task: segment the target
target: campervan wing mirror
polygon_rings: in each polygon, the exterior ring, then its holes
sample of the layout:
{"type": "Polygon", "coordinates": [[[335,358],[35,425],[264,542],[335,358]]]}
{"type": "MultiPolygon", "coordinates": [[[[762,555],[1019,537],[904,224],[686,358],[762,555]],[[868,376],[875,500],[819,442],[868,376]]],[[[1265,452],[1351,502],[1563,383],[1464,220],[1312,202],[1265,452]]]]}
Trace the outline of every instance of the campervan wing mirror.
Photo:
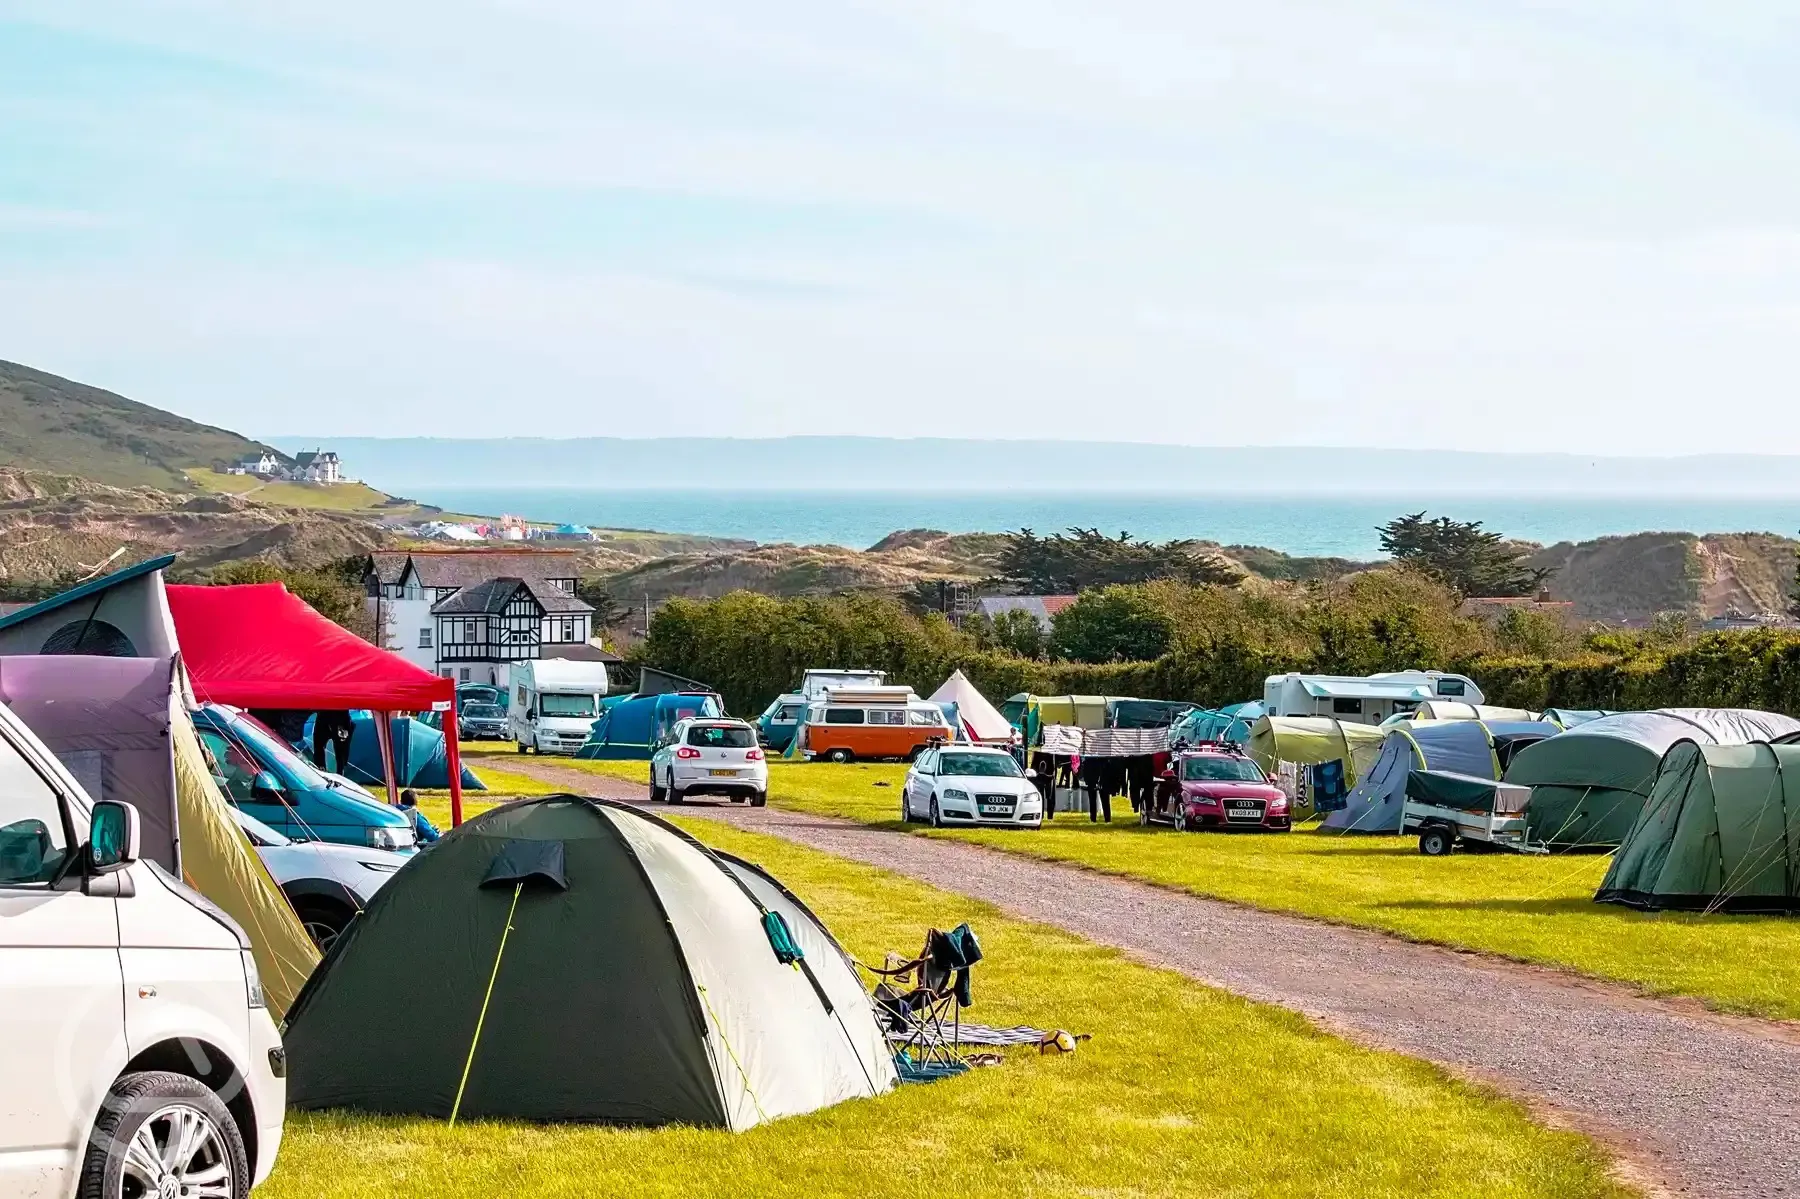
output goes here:
{"type": "Polygon", "coordinates": [[[267,803],[287,803],[284,793],[286,789],[278,777],[269,771],[265,770],[257,772],[252,783],[251,796],[253,801],[267,803]]]}
{"type": "Polygon", "coordinates": [[[90,822],[90,836],[86,851],[86,872],[91,876],[113,873],[139,859],[141,844],[140,818],[137,809],[130,804],[114,801],[100,801],[93,806],[90,822]]]}

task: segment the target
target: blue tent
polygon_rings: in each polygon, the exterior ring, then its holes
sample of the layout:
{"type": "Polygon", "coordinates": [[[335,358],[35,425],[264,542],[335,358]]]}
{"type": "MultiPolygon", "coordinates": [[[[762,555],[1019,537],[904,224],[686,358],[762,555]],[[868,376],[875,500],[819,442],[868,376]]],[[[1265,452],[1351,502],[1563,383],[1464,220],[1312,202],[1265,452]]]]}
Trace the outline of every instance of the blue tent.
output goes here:
{"type": "MultiPolygon", "coordinates": [[[[415,718],[396,715],[391,721],[396,786],[445,790],[449,785],[448,758],[442,733],[415,718]]],[[[340,765],[335,762],[335,746],[327,748],[327,760],[330,769],[360,784],[386,787],[377,727],[370,712],[352,712],[353,729],[347,764],[340,765]]],[[[465,765],[462,769],[462,788],[469,790],[486,790],[484,783],[465,765]]],[[[312,719],[308,718],[302,743],[304,756],[310,754],[312,719]]]]}
{"type": "Polygon", "coordinates": [[[579,759],[628,760],[649,760],[659,742],[678,721],[692,717],[715,718],[724,715],[722,706],[716,694],[684,692],[631,697],[607,709],[592,724],[588,738],[575,755],[579,759]]]}
{"type": "Polygon", "coordinates": [[[1321,827],[1344,832],[1398,832],[1401,826],[1408,777],[1414,768],[1498,780],[1518,750],[1561,732],[1557,725],[1545,721],[1515,722],[1461,720],[1457,721],[1407,723],[1396,726],[1385,737],[1376,760],[1337,809],[1328,811],[1321,827]]]}
{"type": "Polygon", "coordinates": [[[1224,706],[1219,709],[1197,709],[1188,713],[1176,722],[1170,729],[1170,741],[1181,740],[1191,744],[1201,741],[1227,741],[1241,745],[1248,743],[1251,729],[1266,712],[1265,706],[1258,700],[1224,706]]]}

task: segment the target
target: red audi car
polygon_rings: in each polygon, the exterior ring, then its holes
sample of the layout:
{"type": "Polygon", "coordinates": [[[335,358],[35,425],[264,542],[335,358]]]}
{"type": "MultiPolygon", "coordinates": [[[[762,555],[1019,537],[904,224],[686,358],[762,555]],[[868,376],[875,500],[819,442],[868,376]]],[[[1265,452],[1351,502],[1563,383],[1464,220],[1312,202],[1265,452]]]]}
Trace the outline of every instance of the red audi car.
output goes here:
{"type": "Polygon", "coordinates": [[[1207,829],[1239,829],[1287,832],[1292,827],[1288,797],[1268,779],[1258,764],[1233,745],[1208,743],[1178,751],[1157,790],[1156,803],[1141,814],[1145,823],[1167,823],[1180,830],[1207,829]]]}

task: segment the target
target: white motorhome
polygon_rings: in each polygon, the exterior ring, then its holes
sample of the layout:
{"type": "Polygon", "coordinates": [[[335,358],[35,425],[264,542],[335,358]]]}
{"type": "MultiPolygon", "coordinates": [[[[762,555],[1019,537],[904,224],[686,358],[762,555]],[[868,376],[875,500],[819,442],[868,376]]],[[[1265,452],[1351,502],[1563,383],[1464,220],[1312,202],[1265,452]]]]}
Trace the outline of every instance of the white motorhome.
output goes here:
{"type": "Polygon", "coordinates": [[[0,1103],[0,1196],[63,1199],[74,1195],[239,1196],[269,1174],[283,1131],[286,1062],[244,932],[214,905],[140,853],[140,815],[130,804],[90,800],[72,775],[6,707],[0,704],[0,1029],[0,1075],[7,1096],[0,1103]]]}
{"type": "Polygon", "coordinates": [[[573,754],[584,744],[610,685],[604,663],[558,659],[522,660],[512,664],[509,691],[509,729],[520,753],[528,752],[573,754]]]}
{"type": "Polygon", "coordinates": [[[1467,676],[1436,671],[1412,670],[1362,676],[1325,676],[1290,673],[1266,678],[1263,700],[1268,715],[1286,717],[1330,716],[1346,723],[1379,724],[1395,714],[1410,712],[1424,702],[1443,699],[1480,706],[1485,698],[1479,687],[1467,676]]]}

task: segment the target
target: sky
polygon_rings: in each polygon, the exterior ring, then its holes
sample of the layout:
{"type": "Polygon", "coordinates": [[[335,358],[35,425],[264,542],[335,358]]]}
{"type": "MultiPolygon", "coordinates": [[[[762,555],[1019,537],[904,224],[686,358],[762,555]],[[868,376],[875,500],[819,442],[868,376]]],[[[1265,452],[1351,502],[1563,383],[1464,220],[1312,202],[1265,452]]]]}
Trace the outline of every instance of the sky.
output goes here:
{"type": "Polygon", "coordinates": [[[1713,450],[1800,453],[1800,75],[1800,7],[1766,0],[850,0],[255,0],[0,0],[0,355],[255,435],[919,435],[1673,454],[1713,450]]]}

